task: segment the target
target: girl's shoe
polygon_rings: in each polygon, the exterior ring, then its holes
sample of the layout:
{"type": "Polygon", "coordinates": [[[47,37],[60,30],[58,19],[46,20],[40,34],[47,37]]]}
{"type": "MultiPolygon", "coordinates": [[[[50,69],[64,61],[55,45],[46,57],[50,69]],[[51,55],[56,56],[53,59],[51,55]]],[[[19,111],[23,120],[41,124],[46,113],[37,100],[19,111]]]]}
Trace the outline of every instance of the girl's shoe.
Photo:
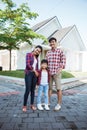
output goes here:
{"type": "Polygon", "coordinates": [[[36,110],[37,108],[33,105],[30,106],[32,110],[36,110]]]}
{"type": "Polygon", "coordinates": [[[38,111],[39,110],[44,110],[41,104],[37,104],[38,111]]]}
{"type": "Polygon", "coordinates": [[[25,112],[27,111],[27,107],[25,106],[23,106],[22,111],[25,112]]]}
{"type": "Polygon", "coordinates": [[[50,103],[48,103],[49,108],[50,107],[50,103]]]}
{"type": "Polygon", "coordinates": [[[47,105],[49,104],[45,104],[45,108],[44,106],[45,110],[50,110],[49,106],[47,105]]]}

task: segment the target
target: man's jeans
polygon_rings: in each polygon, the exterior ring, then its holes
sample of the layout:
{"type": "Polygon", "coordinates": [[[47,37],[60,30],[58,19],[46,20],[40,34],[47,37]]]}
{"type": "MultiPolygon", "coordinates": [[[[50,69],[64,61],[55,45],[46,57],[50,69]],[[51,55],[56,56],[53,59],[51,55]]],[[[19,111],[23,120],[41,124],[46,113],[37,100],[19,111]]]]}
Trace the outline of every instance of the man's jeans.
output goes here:
{"type": "Polygon", "coordinates": [[[38,90],[37,103],[37,104],[41,104],[41,100],[44,93],[44,103],[47,104],[48,104],[48,85],[39,85],[38,90]]]}

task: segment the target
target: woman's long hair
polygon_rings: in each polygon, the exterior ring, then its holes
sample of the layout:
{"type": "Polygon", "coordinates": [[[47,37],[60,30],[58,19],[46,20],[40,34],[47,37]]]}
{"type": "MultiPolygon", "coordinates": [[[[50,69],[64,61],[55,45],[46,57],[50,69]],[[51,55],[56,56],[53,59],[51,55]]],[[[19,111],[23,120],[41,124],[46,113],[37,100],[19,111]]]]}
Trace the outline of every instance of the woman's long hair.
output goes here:
{"type": "MultiPolygon", "coordinates": [[[[34,48],[39,48],[41,50],[41,54],[43,50],[42,46],[38,45],[34,48]]],[[[37,59],[39,55],[36,55],[36,57],[37,59]]]]}

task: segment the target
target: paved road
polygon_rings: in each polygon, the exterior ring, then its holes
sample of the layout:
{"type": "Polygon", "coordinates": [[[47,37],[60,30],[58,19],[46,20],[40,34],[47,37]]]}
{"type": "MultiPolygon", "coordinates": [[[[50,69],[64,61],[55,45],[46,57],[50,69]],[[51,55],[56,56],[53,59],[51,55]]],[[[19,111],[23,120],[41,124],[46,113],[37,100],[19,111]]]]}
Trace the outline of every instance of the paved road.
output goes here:
{"type": "MultiPolygon", "coordinates": [[[[32,111],[29,107],[29,102],[28,105],[28,111],[25,113],[22,112],[22,107],[24,90],[24,86],[16,85],[16,84],[3,81],[0,81],[0,130],[42,130],[40,129],[45,130],[87,130],[87,84],[74,88],[63,91],[63,96],[62,109],[59,111],[55,112],[53,109],[57,102],[56,96],[57,95],[53,94],[51,100],[51,104],[50,111],[45,111],[47,110],[42,111],[36,110],[37,111],[32,111]]],[[[36,93],[35,102],[36,104],[36,99],[37,95],[36,93]]]]}

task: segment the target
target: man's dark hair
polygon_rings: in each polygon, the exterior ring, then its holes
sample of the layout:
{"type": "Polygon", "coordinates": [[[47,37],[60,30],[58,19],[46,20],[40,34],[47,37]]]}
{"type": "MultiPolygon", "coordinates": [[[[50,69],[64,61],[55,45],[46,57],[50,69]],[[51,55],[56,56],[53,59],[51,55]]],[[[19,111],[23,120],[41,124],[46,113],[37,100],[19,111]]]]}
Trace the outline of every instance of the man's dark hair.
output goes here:
{"type": "Polygon", "coordinates": [[[38,45],[34,48],[40,48],[42,53],[42,50],[43,52],[42,46],[38,45]]]}
{"type": "Polygon", "coordinates": [[[41,62],[41,64],[46,63],[48,66],[48,61],[46,59],[42,59],[41,62]]]}
{"type": "Polygon", "coordinates": [[[52,40],[55,40],[56,43],[57,39],[53,37],[52,36],[49,40],[49,44],[52,40]]]}

